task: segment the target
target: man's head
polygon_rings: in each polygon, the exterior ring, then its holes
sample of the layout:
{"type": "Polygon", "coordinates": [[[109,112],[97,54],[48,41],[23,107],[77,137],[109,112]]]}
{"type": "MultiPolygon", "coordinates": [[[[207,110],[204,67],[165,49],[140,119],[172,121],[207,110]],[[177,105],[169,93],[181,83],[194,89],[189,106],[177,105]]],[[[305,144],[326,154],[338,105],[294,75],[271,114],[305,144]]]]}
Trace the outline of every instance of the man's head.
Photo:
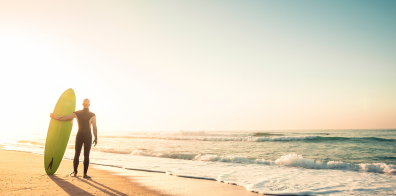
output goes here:
{"type": "Polygon", "coordinates": [[[89,108],[90,104],[90,100],[88,99],[84,99],[83,104],[82,104],[84,108],[89,108]]]}

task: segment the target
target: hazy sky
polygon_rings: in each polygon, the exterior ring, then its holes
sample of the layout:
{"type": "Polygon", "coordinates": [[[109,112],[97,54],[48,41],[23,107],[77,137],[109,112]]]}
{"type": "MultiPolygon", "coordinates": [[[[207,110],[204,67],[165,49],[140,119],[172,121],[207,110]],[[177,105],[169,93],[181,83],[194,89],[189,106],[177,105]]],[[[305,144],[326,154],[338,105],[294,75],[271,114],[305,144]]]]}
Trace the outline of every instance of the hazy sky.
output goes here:
{"type": "Polygon", "coordinates": [[[22,131],[47,132],[50,115],[59,97],[67,88],[74,88],[77,100],[77,110],[82,109],[81,103],[85,97],[91,99],[91,111],[96,112],[99,131],[196,130],[273,130],[296,129],[351,129],[396,128],[396,1],[219,1],[123,1],[119,0],[65,1],[12,1],[0,0],[0,77],[2,122],[0,126],[1,131],[22,131]]]}

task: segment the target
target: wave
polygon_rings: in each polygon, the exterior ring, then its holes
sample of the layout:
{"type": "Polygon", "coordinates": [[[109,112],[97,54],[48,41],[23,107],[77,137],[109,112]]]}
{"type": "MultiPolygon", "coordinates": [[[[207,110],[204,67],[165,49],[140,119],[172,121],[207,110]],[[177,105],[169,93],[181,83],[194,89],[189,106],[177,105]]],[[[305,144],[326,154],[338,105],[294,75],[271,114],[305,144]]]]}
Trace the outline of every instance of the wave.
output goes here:
{"type": "Polygon", "coordinates": [[[307,159],[300,155],[293,153],[286,155],[282,156],[274,161],[270,160],[260,159],[250,159],[244,156],[226,156],[194,154],[170,153],[168,154],[164,153],[154,152],[152,153],[141,150],[134,150],[134,151],[119,149],[121,150],[111,149],[102,149],[98,151],[103,152],[121,154],[128,154],[138,156],[144,156],[164,158],[168,158],[190,160],[195,161],[218,162],[240,163],[245,164],[254,164],[273,165],[280,166],[297,167],[309,169],[331,169],[336,170],[359,171],[364,171],[366,172],[377,173],[396,174],[396,165],[387,164],[383,163],[359,163],[361,164],[346,163],[339,161],[333,161],[323,162],[311,159],[307,159]]]}
{"type": "Polygon", "coordinates": [[[334,169],[339,170],[360,171],[364,171],[377,173],[381,173],[396,174],[396,165],[390,165],[383,163],[363,163],[359,164],[345,163],[337,161],[322,162],[311,159],[307,159],[300,155],[293,153],[286,155],[282,156],[274,161],[262,159],[255,159],[253,160],[243,156],[228,156],[206,155],[200,155],[196,156],[193,160],[200,161],[217,161],[221,162],[242,163],[254,164],[275,165],[279,165],[296,167],[300,167],[308,169],[334,169]]]}
{"type": "Polygon", "coordinates": [[[312,142],[337,141],[341,141],[364,142],[396,142],[396,139],[391,139],[372,137],[333,137],[311,136],[290,136],[268,137],[257,137],[253,136],[239,137],[205,137],[199,136],[201,137],[194,136],[190,137],[180,136],[179,137],[171,136],[163,137],[165,136],[154,136],[156,137],[149,136],[101,136],[107,138],[119,138],[142,139],[151,139],[174,140],[184,140],[207,141],[236,141],[255,142],[278,141],[291,141],[304,140],[308,140],[312,142]]]}
{"type": "Polygon", "coordinates": [[[288,166],[301,167],[309,169],[334,169],[341,170],[360,171],[364,171],[368,172],[379,173],[396,174],[396,165],[390,165],[383,163],[363,163],[359,164],[345,163],[337,161],[332,161],[326,162],[316,161],[312,159],[305,159],[302,155],[298,155],[294,153],[290,153],[292,154],[285,155],[275,161],[275,165],[284,165],[288,166]]]}
{"type": "MultiPolygon", "coordinates": [[[[329,169],[336,170],[355,171],[359,171],[373,173],[382,173],[396,175],[396,165],[389,164],[383,163],[359,163],[361,164],[346,163],[339,161],[332,161],[324,162],[312,159],[305,158],[301,155],[294,153],[287,154],[282,156],[274,161],[273,160],[257,159],[250,159],[244,156],[222,156],[207,154],[206,155],[198,154],[168,153],[170,154],[155,152],[152,153],[141,150],[136,150],[109,148],[105,148],[101,149],[96,149],[94,150],[106,153],[124,154],[126,156],[130,155],[141,156],[157,157],[162,158],[168,158],[190,160],[194,161],[217,162],[239,163],[244,164],[259,164],[273,166],[277,166],[296,167],[308,169],[329,169]]],[[[25,151],[11,146],[7,146],[2,149],[10,150],[25,151]]]]}
{"type": "Polygon", "coordinates": [[[187,140],[208,141],[243,141],[254,142],[275,141],[291,141],[298,140],[313,139],[319,137],[317,136],[291,136],[271,137],[255,137],[251,136],[243,137],[171,137],[173,136],[163,137],[158,136],[156,137],[152,137],[132,136],[103,136],[101,137],[108,138],[120,138],[141,139],[153,139],[174,140],[187,140]]]}
{"type": "Polygon", "coordinates": [[[153,153],[145,152],[141,150],[134,150],[131,154],[131,155],[144,156],[159,157],[166,158],[181,159],[190,160],[194,159],[197,155],[198,154],[190,154],[172,153],[168,154],[160,153],[153,153]]]}
{"type": "Polygon", "coordinates": [[[181,130],[177,132],[151,132],[133,133],[132,135],[143,137],[155,137],[160,136],[158,137],[178,136],[224,136],[237,137],[241,137],[252,136],[256,134],[263,134],[272,135],[271,133],[257,132],[259,133],[244,132],[246,133],[237,132],[239,133],[222,132],[216,131],[216,132],[196,131],[185,131],[181,130]]]}
{"type": "Polygon", "coordinates": [[[110,148],[102,148],[100,149],[95,149],[95,151],[98,151],[106,153],[122,154],[131,154],[132,152],[132,151],[128,149],[124,149],[110,148]]]}
{"type": "Polygon", "coordinates": [[[253,160],[243,156],[228,156],[206,155],[198,155],[192,160],[199,161],[206,161],[215,162],[213,161],[236,163],[258,164],[284,166],[299,167],[309,169],[331,169],[336,170],[359,171],[364,171],[366,172],[377,173],[396,174],[396,165],[387,164],[383,163],[362,163],[358,164],[339,162],[341,161],[335,161],[323,162],[310,159],[302,158],[304,156],[293,153],[286,155],[282,156],[274,161],[262,159],[255,159],[253,160]]]}
{"type": "Polygon", "coordinates": [[[37,142],[28,140],[18,140],[17,142],[21,144],[28,144],[32,145],[45,146],[45,143],[41,142],[37,142]]]}
{"type": "Polygon", "coordinates": [[[364,141],[368,142],[372,141],[383,142],[396,142],[396,139],[390,139],[374,137],[317,137],[316,140],[337,141],[346,141],[350,140],[351,141],[355,141],[364,142],[364,141]]]}

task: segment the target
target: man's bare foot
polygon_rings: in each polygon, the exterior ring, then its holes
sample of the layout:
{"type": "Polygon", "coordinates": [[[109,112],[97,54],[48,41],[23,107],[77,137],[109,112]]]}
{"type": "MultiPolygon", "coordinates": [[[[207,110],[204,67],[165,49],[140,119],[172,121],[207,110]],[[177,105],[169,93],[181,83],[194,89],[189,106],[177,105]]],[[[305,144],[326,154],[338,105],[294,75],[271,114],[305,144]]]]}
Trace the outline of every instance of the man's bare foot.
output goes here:
{"type": "Polygon", "coordinates": [[[83,177],[84,178],[92,178],[89,176],[85,173],[83,177]]]}
{"type": "Polygon", "coordinates": [[[69,176],[72,177],[77,177],[77,173],[75,173],[74,171],[70,173],[69,176]]]}

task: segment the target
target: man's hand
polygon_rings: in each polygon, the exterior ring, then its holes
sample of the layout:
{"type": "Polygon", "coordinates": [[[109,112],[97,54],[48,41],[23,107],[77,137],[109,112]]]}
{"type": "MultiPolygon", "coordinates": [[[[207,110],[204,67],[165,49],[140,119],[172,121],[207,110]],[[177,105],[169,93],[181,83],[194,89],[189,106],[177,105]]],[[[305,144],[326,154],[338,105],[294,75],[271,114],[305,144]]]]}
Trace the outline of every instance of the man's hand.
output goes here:
{"type": "Polygon", "coordinates": [[[95,147],[97,144],[97,139],[96,137],[92,144],[94,144],[95,147]]]}
{"type": "Polygon", "coordinates": [[[71,114],[67,116],[57,116],[52,113],[50,114],[50,118],[57,120],[63,121],[74,120],[72,119],[76,118],[76,114],[74,113],[71,114]]]}

